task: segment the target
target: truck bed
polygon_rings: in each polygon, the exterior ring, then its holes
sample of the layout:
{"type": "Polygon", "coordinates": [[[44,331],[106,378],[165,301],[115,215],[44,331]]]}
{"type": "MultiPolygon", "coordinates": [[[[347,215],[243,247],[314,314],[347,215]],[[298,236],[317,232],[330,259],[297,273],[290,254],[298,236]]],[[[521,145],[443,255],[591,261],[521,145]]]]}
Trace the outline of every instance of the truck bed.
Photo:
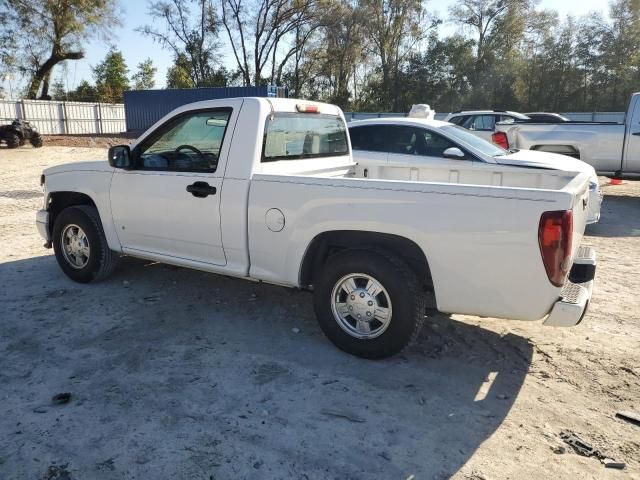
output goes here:
{"type": "Polygon", "coordinates": [[[538,228],[542,212],[573,209],[574,213],[573,245],[572,256],[576,255],[584,232],[586,213],[583,207],[588,197],[588,175],[583,173],[573,175],[562,172],[526,173],[514,170],[513,175],[501,169],[478,171],[474,168],[448,171],[430,168],[391,167],[369,168],[365,178],[364,167],[342,159],[298,161],[285,166],[274,163],[261,165],[252,178],[249,205],[249,250],[251,254],[251,276],[266,281],[285,279],[292,285],[297,284],[300,260],[310,242],[331,225],[332,229],[393,232],[413,241],[425,251],[433,279],[438,309],[444,312],[477,314],[487,316],[531,320],[542,318],[560,296],[560,289],[548,281],[541,259],[538,241],[538,228]],[[274,234],[264,229],[265,213],[272,205],[287,205],[282,209],[283,223],[292,226],[274,234]]]}
{"type": "MultiPolygon", "coordinates": [[[[567,188],[570,183],[576,179],[577,174],[556,170],[541,170],[475,162],[471,165],[467,162],[459,168],[420,165],[418,166],[396,165],[383,162],[368,161],[367,163],[356,163],[339,161],[320,166],[312,163],[300,162],[287,173],[295,175],[332,178],[354,178],[370,180],[379,180],[462,185],[473,187],[498,187],[539,190],[559,191],[567,188]]],[[[268,166],[263,172],[272,171],[268,166]]],[[[277,170],[282,174],[282,167],[277,170]]]]}

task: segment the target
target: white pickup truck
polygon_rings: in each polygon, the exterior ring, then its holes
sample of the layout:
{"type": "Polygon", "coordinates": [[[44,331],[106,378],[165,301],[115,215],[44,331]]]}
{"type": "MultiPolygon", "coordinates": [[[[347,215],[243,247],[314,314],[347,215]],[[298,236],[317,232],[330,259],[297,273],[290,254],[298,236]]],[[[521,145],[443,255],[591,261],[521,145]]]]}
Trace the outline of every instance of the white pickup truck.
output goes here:
{"type": "Polygon", "coordinates": [[[400,351],[418,333],[429,307],[445,312],[525,320],[545,319],[546,325],[573,326],[582,320],[591,295],[595,265],[595,251],[580,245],[585,226],[589,179],[587,174],[527,169],[487,173],[472,184],[463,184],[471,170],[465,166],[445,174],[437,167],[365,170],[353,162],[344,116],[337,106],[290,99],[241,98],[200,102],[180,107],[151,127],[131,146],[111,147],[108,160],[61,165],[45,170],[41,179],[45,194],[44,208],[37,212],[37,227],[65,273],[76,282],[89,282],[106,278],[120,254],[295,288],[313,289],[316,315],[323,331],[340,349],[365,358],[382,358],[400,351]]]}
{"type": "Polygon", "coordinates": [[[593,166],[598,173],[611,176],[640,175],[640,92],[632,94],[624,123],[575,122],[547,123],[521,123],[517,121],[508,123],[497,123],[491,140],[504,148],[515,148],[559,153],[577,158],[593,166]]]}

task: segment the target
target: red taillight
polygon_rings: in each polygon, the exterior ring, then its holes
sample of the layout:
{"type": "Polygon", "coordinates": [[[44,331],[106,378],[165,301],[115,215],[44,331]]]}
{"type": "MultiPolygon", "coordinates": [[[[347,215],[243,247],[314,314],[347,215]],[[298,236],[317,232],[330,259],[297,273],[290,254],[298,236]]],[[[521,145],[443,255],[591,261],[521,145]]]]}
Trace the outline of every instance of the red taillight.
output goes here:
{"type": "Polygon", "coordinates": [[[507,150],[509,149],[509,143],[507,135],[503,132],[494,132],[492,135],[492,142],[497,145],[507,150]]]}
{"type": "Polygon", "coordinates": [[[296,104],[296,108],[298,112],[303,113],[319,113],[319,108],[317,105],[303,104],[296,104]]]}
{"type": "Polygon", "coordinates": [[[570,268],[573,228],[573,215],[571,210],[563,210],[561,211],[552,211],[543,213],[540,220],[538,236],[540,249],[544,266],[549,279],[552,284],[558,287],[563,285],[570,268]]]}

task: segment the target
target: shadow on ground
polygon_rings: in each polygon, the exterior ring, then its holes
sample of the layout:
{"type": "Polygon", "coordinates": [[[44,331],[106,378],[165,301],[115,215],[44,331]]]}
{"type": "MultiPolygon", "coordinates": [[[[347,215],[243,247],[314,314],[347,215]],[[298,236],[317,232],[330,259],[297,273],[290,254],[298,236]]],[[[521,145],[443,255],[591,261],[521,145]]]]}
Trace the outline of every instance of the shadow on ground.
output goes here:
{"type": "Polygon", "coordinates": [[[526,339],[509,334],[504,336],[438,315],[430,319],[417,342],[399,356],[383,361],[365,361],[342,353],[325,339],[314,320],[310,294],[167,266],[126,259],[108,282],[81,286],[64,278],[51,255],[0,264],[0,340],[2,400],[0,407],[0,476],[5,479],[43,478],[50,468],[68,473],[71,478],[201,478],[404,479],[413,473],[418,479],[451,477],[504,420],[523,383],[533,353],[526,339]],[[71,403],[59,406],[50,405],[51,395],[71,391],[71,403]]]}
{"type": "Polygon", "coordinates": [[[604,196],[601,212],[601,218],[599,222],[594,224],[588,225],[585,232],[586,235],[603,237],[635,237],[640,236],[640,197],[634,196],[614,195],[608,193],[604,196]]]}

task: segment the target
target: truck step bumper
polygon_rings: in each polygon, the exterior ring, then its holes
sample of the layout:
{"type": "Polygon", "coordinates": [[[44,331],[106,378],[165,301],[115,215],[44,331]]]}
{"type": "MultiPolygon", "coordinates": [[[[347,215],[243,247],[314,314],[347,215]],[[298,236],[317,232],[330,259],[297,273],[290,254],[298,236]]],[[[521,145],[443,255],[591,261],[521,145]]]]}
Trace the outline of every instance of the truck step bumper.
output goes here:
{"type": "Polygon", "coordinates": [[[573,283],[580,284],[593,280],[595,276],[596,262],[596,251],[592,247],[582,246],[579,249],[574,261],[572,268],[569,275],[569,281],[573,283]]]}
{"type": "Polygon", "coordinates": [[[550,313],[544,323],[545,326],[551,326],[570,327],[579,324],[585,316],[591,298],[596,265],[596,254],[594,248],[582,246],[579,250],[567,282],[561,290],[561,297],[554,305],[550,313]]]}

